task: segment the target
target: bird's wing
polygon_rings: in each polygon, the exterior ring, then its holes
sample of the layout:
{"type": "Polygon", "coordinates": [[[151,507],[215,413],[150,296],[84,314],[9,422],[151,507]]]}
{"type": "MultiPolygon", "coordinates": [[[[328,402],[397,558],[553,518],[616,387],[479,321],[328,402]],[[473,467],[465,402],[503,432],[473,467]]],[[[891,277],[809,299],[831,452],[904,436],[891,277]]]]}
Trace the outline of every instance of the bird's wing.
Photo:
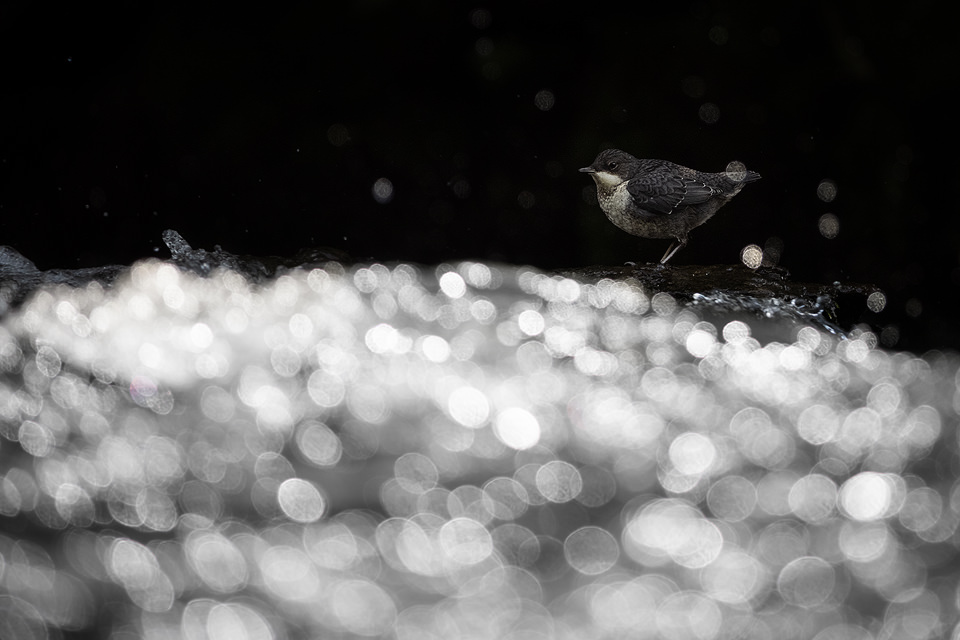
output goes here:
{"type": "Polygon", "coordinates": [[[679,175],[670,169],[664,168],[645,173],[629,180],[626,187],[636,204],[643,209],[655,213],[670,214],[679,207],[703,203],[721,191],[712,187],[694,177],[679,175]]]}

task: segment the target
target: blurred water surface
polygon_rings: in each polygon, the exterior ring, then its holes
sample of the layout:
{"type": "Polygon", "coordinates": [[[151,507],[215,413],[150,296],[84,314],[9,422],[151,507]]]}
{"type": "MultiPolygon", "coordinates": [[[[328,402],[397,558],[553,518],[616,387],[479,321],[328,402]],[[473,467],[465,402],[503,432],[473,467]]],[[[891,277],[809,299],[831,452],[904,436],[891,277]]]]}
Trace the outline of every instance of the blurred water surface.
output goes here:
{"type": "Polygon", "coordinates": [[[960,515],[957,422],[960,399],[957,356],[938,352],[917,355],[880,349],[874,334],[857,329],[844,338],[780,319],[711,316],[624,279],[586,283],[525,268],[467,262],[427,268],[403,264],[298,269],[255,286],[232,270],[201,278],[159,261],[138,262],[114,287],[45,288],[0,323],[0,637],[32,640],[61,637],[230,639],[337,638],[455,639],[644,638],[715,640],[729,638],[842,640],[960,638],[957,556],[960,515]],[[780,323],[785,340],[757,340],[765,323],[780,323]]]}

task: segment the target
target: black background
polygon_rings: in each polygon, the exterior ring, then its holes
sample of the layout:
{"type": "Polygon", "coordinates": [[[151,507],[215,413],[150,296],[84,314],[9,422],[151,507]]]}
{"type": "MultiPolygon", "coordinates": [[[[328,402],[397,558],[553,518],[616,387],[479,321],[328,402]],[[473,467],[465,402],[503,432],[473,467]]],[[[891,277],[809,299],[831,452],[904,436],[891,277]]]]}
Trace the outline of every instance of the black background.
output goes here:
{"type": "Polygon", "coordinates": [[[888,12],[872,3],[657,3],[475,3],[371,1],[233,6],[217,11],[172,5],[93,6],[6,2],[0,9],[1,118],[0,123],[0,244],[10,245],[45,269],[103,265],[168,255],[160,240],[163,229],[174,228],[196,247],[260,255],[291,255],[300,247],[331,246],[359,260],[497,260],[548,268],[658,260],[667,242],[633,239],[608,223],[595,203],[591,180],[576,172],[606,146],[716,172],[736,158],[763,175],[706,225],[674,259],[677,264],[735,264],[744,245],[782,246],[779,261],[796,279],[828,283],[837,280],[877,284],[890,298],[886,311],[862,316],[884,333],[890,346],[914,349],[959,346],[960,240],[957,205],[955,28],[933,2],[913,2],[888,12]],[[827,212],[838,217],[841,233],[833,240],[820,235],[817,221],[827,212]],[[381,205],[371,192],[380,177],[393,183],[392,200],[381,205]],[[838,197],[826,203],[816,193],[822,180],[835,182],[838,197]],[[553,100],[548,110],[536,103],[545,90],[553,100]]]}

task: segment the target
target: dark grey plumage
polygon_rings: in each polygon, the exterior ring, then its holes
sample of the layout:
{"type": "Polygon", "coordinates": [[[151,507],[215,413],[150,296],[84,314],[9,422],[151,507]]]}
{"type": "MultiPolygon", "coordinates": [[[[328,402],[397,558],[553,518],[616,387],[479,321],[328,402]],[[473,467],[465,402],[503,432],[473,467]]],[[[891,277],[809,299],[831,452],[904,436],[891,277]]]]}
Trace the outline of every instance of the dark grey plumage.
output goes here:
{"type": "Polygon", "coordinates": [[[619,149],[609,149],[600,153],[591,166],[579,170],[591,175],[596,184],[599,204],[610,221],[627,233],[646,238],[674,240],[659,263],[664,264],[681,248],[686,245],[689,231],[704,223],[741,190],[745,184],[759,179],[761,175],[745,169],[740,163],[731,163],[725,172],[707,174],[667,161],[652,159],[639,159],[619,149]]]}

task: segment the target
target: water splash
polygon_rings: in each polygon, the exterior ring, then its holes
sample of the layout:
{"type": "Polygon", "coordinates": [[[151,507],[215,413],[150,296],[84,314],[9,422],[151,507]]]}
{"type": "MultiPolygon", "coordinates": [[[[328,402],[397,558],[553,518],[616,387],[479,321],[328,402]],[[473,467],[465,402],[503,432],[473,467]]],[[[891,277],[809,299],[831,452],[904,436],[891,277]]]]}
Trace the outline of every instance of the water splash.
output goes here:
{"type": "Polygon", "coordinates": [[[138,262],[109,291],[100,286],[43,288],[0,323],[0,636],[43,638],[76,631],[190,638],[385,637],[401,638],[620,637],[716,640],[727,637],[930,638],[957,633],[955,556],[960,512],[955,425],[960,402],[957,356],[884,352],[870,332],[844,333],[824,319],[825,306],[730,317],[715,307],[749,308],[743,299],[703,296],[690,303],[630,280],[579,279],[472,261],[435,267],[325,264],[252,279],[216,268],[214,252],[194,265],[206,278],[158,261],[138,262]],[[762,338],[764,327],[776,325],[781,339],[762,338]]]}

